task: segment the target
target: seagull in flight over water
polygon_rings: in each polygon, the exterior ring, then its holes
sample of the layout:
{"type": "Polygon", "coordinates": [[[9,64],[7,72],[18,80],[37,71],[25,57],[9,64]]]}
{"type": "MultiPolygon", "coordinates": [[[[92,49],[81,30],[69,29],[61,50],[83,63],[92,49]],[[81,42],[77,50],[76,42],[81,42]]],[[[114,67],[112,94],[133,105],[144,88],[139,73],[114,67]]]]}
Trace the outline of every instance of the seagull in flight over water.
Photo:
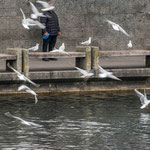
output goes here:
{"type": "Polygon", "coordinates": [[[93,70],[90,70],[88,73],[87,71],[77,67],[74,67],[82,74],[84,75],[80,76],[82,78],[88,79],[90,77],[94,75],[93,70]]]}
{"type": "Polygon", "coordinates": [[[134,91],[135,91],[137,95],[140,99],[142,106],[139,108],[143,109],[146,108],[144,109],[149,109],[148,105],[150,104],[150,100],[147,99],[147,97],[145,89],[144,90],[144,94],[140,93],[138,90],[134,89],[134,91]]]}
{"type": "Polygon", "coordinates": [[[100,66],[98,66],[98,69],[100,73],[99,74],[99,78],[109,78],[117,80],[121,80],[120,81],[122,80],[118,78],[119,77],[114,76],[112,72],[109,72],[105,70],[100,66]]]}
{"type": "Polygon", "coordinates": [[[107,22],[111,25],[112,25],[113,29],[117,31],[119,31],[126,35],[126,36],[130,37],[130,35],[119,25],[114,22],[113,22],[109,20],[104,20],[107,22]]]}
{"type": "Polygon", "coordinates": [[[36,51],[39,49],[39,43],[36,43],[36,46],[30,48],[27,50],[36,51]]]}
{"type": "Polygon", "coordinates": [[[33,14],[31,14],[31,18],[36,19],[39,17],[46,17],[45,14],[44,16],[42,12],[41,14],[32,2],[29,2],[32,10],[33,12],[33,14]]]}
{"type": "Polygon", "coordinates": [[[19,117],[13,115],[9,112],[6,112],[5,114],[7,117],[11,117],[20,121],[22,122],[20,123],[30,126],[41,127],[43,126],[32,122],[30,122],[26,121],[19,117]]]}
{"type": "Polygon", "coordinates": [[[38,102],[37,95],[35,92],[25,85],[21,85],[18,89],[18,91],[22,91],[22,90],[26,91],[26,92],[31,94],[34,95],[35,99],[35,104],[38,102]]]}
{"type": "Polygon", "coordinates": [[[35,83],[29,79],[24,75],[19,72],[15,69],[8,63],[7,66],[16,73],[18,78],[23,81],[26,81],[30,83],[36,87],[40,87],[40,85],[35,83]]]}
{"type": "Polygon", "coordinates": [[[38,0],[39,1],[35,1],[43,6],[43,9],[40,10],[44,11],[49,11],[55,9],[55,8],[52,4],[51,5],[49,1],[49,3],[42,1],[38,0]]]}

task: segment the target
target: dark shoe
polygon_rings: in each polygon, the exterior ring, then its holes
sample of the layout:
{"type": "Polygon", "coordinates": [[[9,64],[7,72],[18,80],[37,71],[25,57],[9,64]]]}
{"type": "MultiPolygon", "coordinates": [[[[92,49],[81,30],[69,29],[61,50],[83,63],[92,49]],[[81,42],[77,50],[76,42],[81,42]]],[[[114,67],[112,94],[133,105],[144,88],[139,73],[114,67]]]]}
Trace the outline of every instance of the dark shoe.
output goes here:
{"type": "Polygon", "coordinates": [[[49,61],[49,59],[47,58],[42,58],[43,61],[49,61]]]}
{"type": "Polygon", "coordinates": [[[49,58],[49,60],[56,61],[59,59],[53,58],[49,58]]]}

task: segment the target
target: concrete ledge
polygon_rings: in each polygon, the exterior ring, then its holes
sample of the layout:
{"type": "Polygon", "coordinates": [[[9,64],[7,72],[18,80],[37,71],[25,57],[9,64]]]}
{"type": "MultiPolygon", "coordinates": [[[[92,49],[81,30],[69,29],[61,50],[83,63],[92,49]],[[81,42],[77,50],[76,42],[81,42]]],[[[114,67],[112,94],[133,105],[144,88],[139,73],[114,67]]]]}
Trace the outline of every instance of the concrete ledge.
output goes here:
{"type": "Polygon", "coordinates": [[[117,50],[109,51],[110,50],[101,51],[100,49],[99,54],[100,52],[100,57],[105,57],[120,56],[143,56],[150,55],[150,51],[148,50],[120,50],[122,51],[117,50]]]}
{"type": "Polygon", "coordinates": [[[45,52],[29,52],[29,57],[32,58],[72,58],[81,57],[85,57],[85,52],[68,52],[69,54],[70,55],[57,53],[45,52]]]}
{"type": "MultiPolygon", "coordinates": [[[[62,80],[67,80],[71,79],[74,80],[78,79],[83,80],[85,79],[80,78],[80,73],[76,70],[61,70],[57,71],[41,71],[43,72],[37,71],[29,72],[29,78],[32,80],[40,80],[44,82],[44,80],[62,80]]],[[[135,68],[131,69],[107,69],[105,70],[113,72],[116,76],[124,78],[125,77],[150,77],[150,68],[135,68]]],[[[0,73],[0,81],[17,81],[18,79],[15,73],[11,72],[3,72],[5,73],[0,73]]],[[[94,78],[90,78],[90,80],[95,79],[102,80],[104,79],[100,79],[97,77],[92,77],[94,78]]]]}

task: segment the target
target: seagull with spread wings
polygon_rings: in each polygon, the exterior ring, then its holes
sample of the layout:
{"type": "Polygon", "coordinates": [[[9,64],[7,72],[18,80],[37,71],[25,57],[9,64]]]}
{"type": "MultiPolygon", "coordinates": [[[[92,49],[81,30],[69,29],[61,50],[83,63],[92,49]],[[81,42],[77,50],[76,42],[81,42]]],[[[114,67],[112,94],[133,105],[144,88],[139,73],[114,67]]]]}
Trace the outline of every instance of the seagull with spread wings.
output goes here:
{"type": "Polygon", "coordinates": [[[44,8],[40,10],[44,11],[49,11],[55,9],[55,8],[49,1],[48,3],[43,1],[37,0],[39,1],[35,1],[38,3],[42,5],[43,7],[44,8]]]}
{"type": "Polygon", "coordinates": [[[144,109],[149,109],[148,105],[150,104],[150,100],[147,99],[147,97],[145,89],[144,90],[144,94],[143,94],[137,90],[135,88],[134,91],[135,91],[137,95],[140,99],[142,106],[140,108],[142,109],[146,108],[144,109]]]}
{"type": "Polygon", "coordinates": [[[40,87],[40,85],[35,83],[29,79],[24,75],[20,73],[20,72],[15,69],[8,63],[7,65],[10,69],[16,73],[18,78],[23,81],[26,81],[30,83],[36,87],[40,87]]]}
{"type": "Polygon", "coordinates": [[[35,99],[35,104],[38,102],[37,95],[35,92],[36,91],[31,90],[30,88],[25,85],[21,85],[20,87],[19,85],[18,91],[26,91],[26,92],[31,94],[34,95],[35,99]]]}
{"type": "Polygon", "coordinates": [[[43,126],[32,122],[26,121],[19,117],[13,115],[9,112],[7,112],[4,114],[8,117],[11,117],[15,119],[20,121],[21,123],[25,125],[38,127],[42,127],[43,126]]]}
{"type": "Polygon", "coordinates": [[[107,22],[111,25],[112,25],[112,28],[117,31],[119,31],[126,35],[126,36],[130,37],[130,35],[118,24],[116,24],[116,23],[109,20],[104,20],[107,22]]]}
{"type": "Polygon", "coordinates": [[[121,82],[121,79],[120,79],[114,75],[113,74],[112,72],[109,72],[104,69],[100,66],[98,66],[99,74],[99,78],[110,78],[116,80],[120,80],[121,82]]]}
{"type": "Polygon", "coordinates": [[[41,14],[32,2],[29,2],[33,13],[31,15],[32,20],[33,19],[37,19],[39,17],[46,17],[45,14],[44,16],[42,12],[41,14]]]}

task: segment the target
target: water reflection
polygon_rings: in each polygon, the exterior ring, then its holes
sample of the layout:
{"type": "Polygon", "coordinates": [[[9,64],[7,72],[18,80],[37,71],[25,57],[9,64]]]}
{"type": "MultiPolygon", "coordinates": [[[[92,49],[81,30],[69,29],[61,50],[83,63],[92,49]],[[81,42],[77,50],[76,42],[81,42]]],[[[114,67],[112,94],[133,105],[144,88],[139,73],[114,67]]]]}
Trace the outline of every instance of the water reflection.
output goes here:
{"type": "Polygon", "coordinates": [[[90,150],[109,149],[113,150],[128,149],[149,149],[150,139],[150,116],[148,111],[142,110],[139,108],[140,104],[139,99],[137,99],[136,95],[128,94],[121,94],[119,95],[111,93],[109,94],[102,94],[97,93],[93,94],[78,94],[70,95],[66,94],[62,95],[44,96],[39,97],[39,102],[35,105],[29,97],[25,99],[21,97],[1,97],[0,106],[0,120],[1,118],[0,127],[0,149],[4,150],[15,149],[20,149],[53,150],[90,150]],[[4,115],[5,112],[10,112],[16,116],[23,118],[25,118],[29,121],[42,125],[40,128],[27,126],[22,124],[15,120],[9,118],[4,115]]]}

